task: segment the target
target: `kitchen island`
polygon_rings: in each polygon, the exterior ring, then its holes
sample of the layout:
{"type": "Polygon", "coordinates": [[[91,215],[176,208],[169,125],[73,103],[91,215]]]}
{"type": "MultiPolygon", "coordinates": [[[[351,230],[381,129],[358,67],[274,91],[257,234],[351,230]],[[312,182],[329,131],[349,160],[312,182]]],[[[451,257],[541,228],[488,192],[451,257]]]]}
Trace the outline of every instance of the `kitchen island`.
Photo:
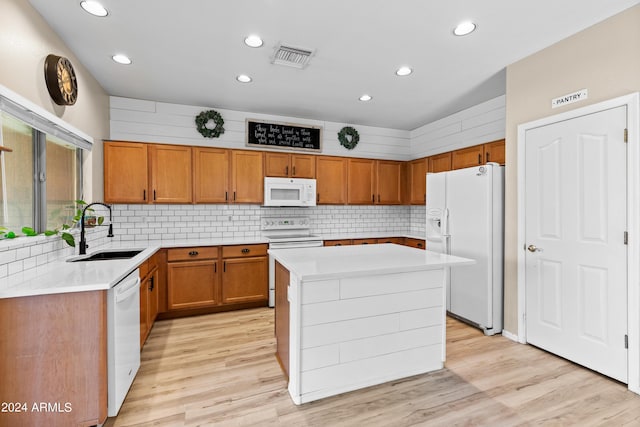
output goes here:
{"type": "Polygon", "coordinates": [[[276,262],[276,320],[277,358],[289,380],[288,389],[294,403],[299,404],[397,379],[441,369],[445,359],[445,307],[444,278],[446,268],[474,264],[473,260],[391,244],[268,250],[276,262]]]}

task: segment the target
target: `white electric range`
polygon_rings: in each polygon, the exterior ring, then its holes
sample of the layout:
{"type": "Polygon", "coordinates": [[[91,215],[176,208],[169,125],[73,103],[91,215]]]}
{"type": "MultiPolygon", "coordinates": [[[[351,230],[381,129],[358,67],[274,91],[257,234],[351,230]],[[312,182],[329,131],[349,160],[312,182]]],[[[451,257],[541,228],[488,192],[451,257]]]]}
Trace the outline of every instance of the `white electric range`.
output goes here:
{"type": "MultiPolygon", "coordinates": [[[[261,218],[261,225],[262,235],[268,239],[269,243],[269,249],[278,249],[301,248],[316,247],[323,246],[323,241],[321,237],[311,234],[310,229],[311,227],[309,218],[305,216],[288,216],[286,217],[267,217],[261,218]]],[[[275,262],[272,257],[269,257],[269,307],[275,307],[275,262]]]]}

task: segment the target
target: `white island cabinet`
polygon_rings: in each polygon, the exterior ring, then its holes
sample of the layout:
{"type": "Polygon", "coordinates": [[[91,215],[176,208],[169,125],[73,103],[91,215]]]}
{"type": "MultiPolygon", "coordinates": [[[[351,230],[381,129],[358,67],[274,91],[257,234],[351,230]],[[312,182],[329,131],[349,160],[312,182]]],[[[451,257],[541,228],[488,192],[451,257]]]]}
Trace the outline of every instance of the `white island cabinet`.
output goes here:
{"type": "Polygon", "coordinates": [[[288,389],[294,403],[299,404],[397,379],[441,369],[445,359],[445,311],[444,278],[446,268],[473,264],[473,260],[391,244],[270,250],[268,254],[276,260],[276,319],[277,357],[289,380],[288,389]]]}

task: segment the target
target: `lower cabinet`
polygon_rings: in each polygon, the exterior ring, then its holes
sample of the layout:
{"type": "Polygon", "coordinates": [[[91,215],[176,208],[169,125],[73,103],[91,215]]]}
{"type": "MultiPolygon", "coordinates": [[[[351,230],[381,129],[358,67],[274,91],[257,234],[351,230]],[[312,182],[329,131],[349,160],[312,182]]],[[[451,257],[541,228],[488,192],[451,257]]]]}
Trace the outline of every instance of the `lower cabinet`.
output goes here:
{"type": "Polygon", "coordinates": [[[189,248],[168,249],[167,282],[167,306],[168,310],[190,309],[214,306],[219,304],[218,253],[218,247],[193,247],[189,248]]]}
{"type": "Polygon", "coordinates": [[[173,248],[167,250],[167,283],[166,312],[161,314],[161,318],[238,309],[252,306],[255,307],[268,304],[268,261],[266,244],[234,245],[218,247],[199,247],[173,248]]]}
{"type": "Polygon", "coordinates": [[[268,302],[268,260],[266,243],[257,245],[236,245],[223,247],[222,299],[222,304],[232,304],[254,302],[268,302]]]}

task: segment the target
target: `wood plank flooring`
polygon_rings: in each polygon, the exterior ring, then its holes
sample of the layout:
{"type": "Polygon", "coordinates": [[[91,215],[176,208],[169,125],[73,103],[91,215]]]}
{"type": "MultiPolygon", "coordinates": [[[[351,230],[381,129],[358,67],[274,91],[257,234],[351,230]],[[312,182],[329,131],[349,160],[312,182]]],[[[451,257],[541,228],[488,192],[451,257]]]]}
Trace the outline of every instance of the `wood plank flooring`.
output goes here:
{"type": "Polygon", "coordinates": [[[628,391],[626,386],[533,347],[515,343],[500,336],[486,337],[479,331],[450,318],[447,322],[447,359],[445,369],[297,406],[289,398],[284,377],[274,355],[275,350],[273,309],[262,308],[156,322],[142,353],[142,366],[117,418],[109,418],[105,426],[437,426],[640,426],[640,397],[628,391]]]}

